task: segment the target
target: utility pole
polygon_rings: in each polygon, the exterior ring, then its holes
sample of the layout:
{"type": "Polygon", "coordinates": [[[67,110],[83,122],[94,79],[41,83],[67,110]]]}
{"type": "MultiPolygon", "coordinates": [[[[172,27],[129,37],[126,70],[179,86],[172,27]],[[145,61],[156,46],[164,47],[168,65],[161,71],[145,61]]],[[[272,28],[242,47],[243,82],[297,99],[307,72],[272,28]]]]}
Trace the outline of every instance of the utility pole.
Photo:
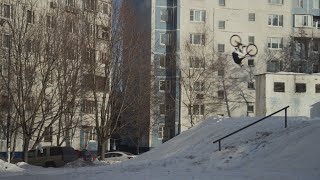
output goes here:
{"type": "Polygon", "coordinates": [[[11,37],[9,34],[8,47],[8,72],[7,70],[8,76],[8,82],[7,86],[8,100],[7,123],[7,157],[7,162],[11,163],[10,162],[11,156],[11,133],[10,129],[11,125],[11,97],[10,90],[11,72],[11,37]]]}

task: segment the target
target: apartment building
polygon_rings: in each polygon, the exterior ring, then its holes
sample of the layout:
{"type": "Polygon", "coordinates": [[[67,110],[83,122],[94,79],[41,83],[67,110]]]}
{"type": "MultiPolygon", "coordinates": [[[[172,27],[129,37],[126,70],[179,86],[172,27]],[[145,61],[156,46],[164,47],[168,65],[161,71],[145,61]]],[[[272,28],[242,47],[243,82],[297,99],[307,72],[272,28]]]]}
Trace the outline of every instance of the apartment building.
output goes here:
{"type": "Polygon", "coordinates": [[[95,129],[95,122],[96,104],[101,102],[103,95],[108,96],[109,80],[103,68],[108,58],[109,49],[107,41],[110,37],[112,0],[51,0],[39,1],[29,0],[23,1],[1,0],[0,28],[1,34],[1,99],[0,152],[7,152],[8,141],[16,153],[24,150],[23,134],[27,134],[30,139],[28,149],[32,148],[34,144],[71,146],[77,149],[86,148],[93,151],[97,150],[97,135],[95,129]],[[7,137],[9,130],[11,133],[9,141],[7,137]],[[20,62],[20,69],[15,65],[20,62]]]}
{"type": "Polygon", "coordinates": [[[320,38],[319,29],[320,14],[319,5],[319,1],[315,0],[302,0],[298,1],[292,1],[293,30],[293,38],[296,42],[296,51],[297,49],[296,59],[301,59],[295,62],[296,65],[293,70],[295,72],[299,72],[316,73],[320,72],[320,63],[318,59],[319,53],[318,47],[319,45],[319,36],[320,38]]]}

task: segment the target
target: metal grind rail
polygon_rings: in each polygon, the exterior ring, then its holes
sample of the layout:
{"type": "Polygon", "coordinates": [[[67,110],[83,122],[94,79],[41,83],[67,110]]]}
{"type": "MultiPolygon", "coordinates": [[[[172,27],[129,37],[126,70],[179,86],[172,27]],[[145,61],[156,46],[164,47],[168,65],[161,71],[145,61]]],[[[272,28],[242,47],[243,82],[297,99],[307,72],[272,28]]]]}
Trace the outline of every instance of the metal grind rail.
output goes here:
{"type": "Polygon", "coordinates": [[[285,128],[287,128],[287,108],[289,108],[289,106],[287,106],[271,114],[256,121],[244,127],[242,127],[242,128],[231,133],[213,142],[213,143],[217,143],[218,141],[219,145],[219,151],[221,151],[221,141],[226,138],[243,130],[253,125],[270,117],[284,110],[285,112],[285,128]]]}

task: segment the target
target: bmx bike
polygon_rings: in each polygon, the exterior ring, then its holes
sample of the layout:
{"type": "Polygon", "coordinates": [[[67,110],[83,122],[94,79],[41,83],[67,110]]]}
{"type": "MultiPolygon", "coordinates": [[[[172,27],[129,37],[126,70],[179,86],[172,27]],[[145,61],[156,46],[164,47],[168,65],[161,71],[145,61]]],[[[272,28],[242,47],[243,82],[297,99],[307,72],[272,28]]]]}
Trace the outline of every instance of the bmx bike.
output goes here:
{"type": "Polygon", "coordinates": [[[232,35],[230,39],[230,44],[234,47],[236,47],[239,51],[243,52],[245,47],[246,49],[245,57],[246,56],[254,56],[258,53],[258,49],[256,45],[254,44],[250,44],[246,46],[240,42],[242,41],[240,36],[238,35],[232,35]]]}

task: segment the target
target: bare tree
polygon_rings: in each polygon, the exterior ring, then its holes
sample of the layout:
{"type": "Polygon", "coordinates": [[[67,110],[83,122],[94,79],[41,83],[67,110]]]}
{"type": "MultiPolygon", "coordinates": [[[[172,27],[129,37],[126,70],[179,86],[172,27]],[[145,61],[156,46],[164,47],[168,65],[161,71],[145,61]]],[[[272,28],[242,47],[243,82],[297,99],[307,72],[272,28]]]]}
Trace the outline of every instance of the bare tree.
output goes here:
{"type": "MultiPolygon", "coordinates": [[[[38,6],[38,1],[31,0],[27,0],[23,3],[17,0],[16,4],[11,4],[15,9],[11,8],[10,13],[10,19],[3,21],[2,32],[6,34],[6,49],[1,54],[7,57],[6,68],[8,71],[8,76],[2,76],[2,81],[5,85],[5,94],[7,98],[7,116],[8,120],[7,127],[9,126],[8,143],[13,133],[22,134],[24,160],[27,161],[27,152],[30,147],[30,142],[34,142],[31,147],[36,147],[46,135],[51,135],[55,132],[59,135],[63,126],[71,129],[70,123],[74,125],[76,123],[72,119],[70,112],[71,108],[77,107],[77,98],[80,93],[79,91],[81,63],[78,59],[70,59],[74,57],[80,58],[80,56],[75,56],[74,49],[76,53],[83,52],[78,48],[81,43],[75,36],[70,36],[69,27],[66,27],[68,16],[62,9],[58,9],[50,13],[43,11],[38,6]],[[66,51],[65,44],[71,45],[66,51]],[[66,118],[66,114],[71,117],[66,118]],[[39,16],[35,16],[36,12],[39,16]]],[[[61,141],[57,137],[57,145],[61,145],[61,141]]],[[[79,33],[77,38],[81,37],[79,33]]],[[[77,112],[74,109],[73,113],[77,112]]]]}

